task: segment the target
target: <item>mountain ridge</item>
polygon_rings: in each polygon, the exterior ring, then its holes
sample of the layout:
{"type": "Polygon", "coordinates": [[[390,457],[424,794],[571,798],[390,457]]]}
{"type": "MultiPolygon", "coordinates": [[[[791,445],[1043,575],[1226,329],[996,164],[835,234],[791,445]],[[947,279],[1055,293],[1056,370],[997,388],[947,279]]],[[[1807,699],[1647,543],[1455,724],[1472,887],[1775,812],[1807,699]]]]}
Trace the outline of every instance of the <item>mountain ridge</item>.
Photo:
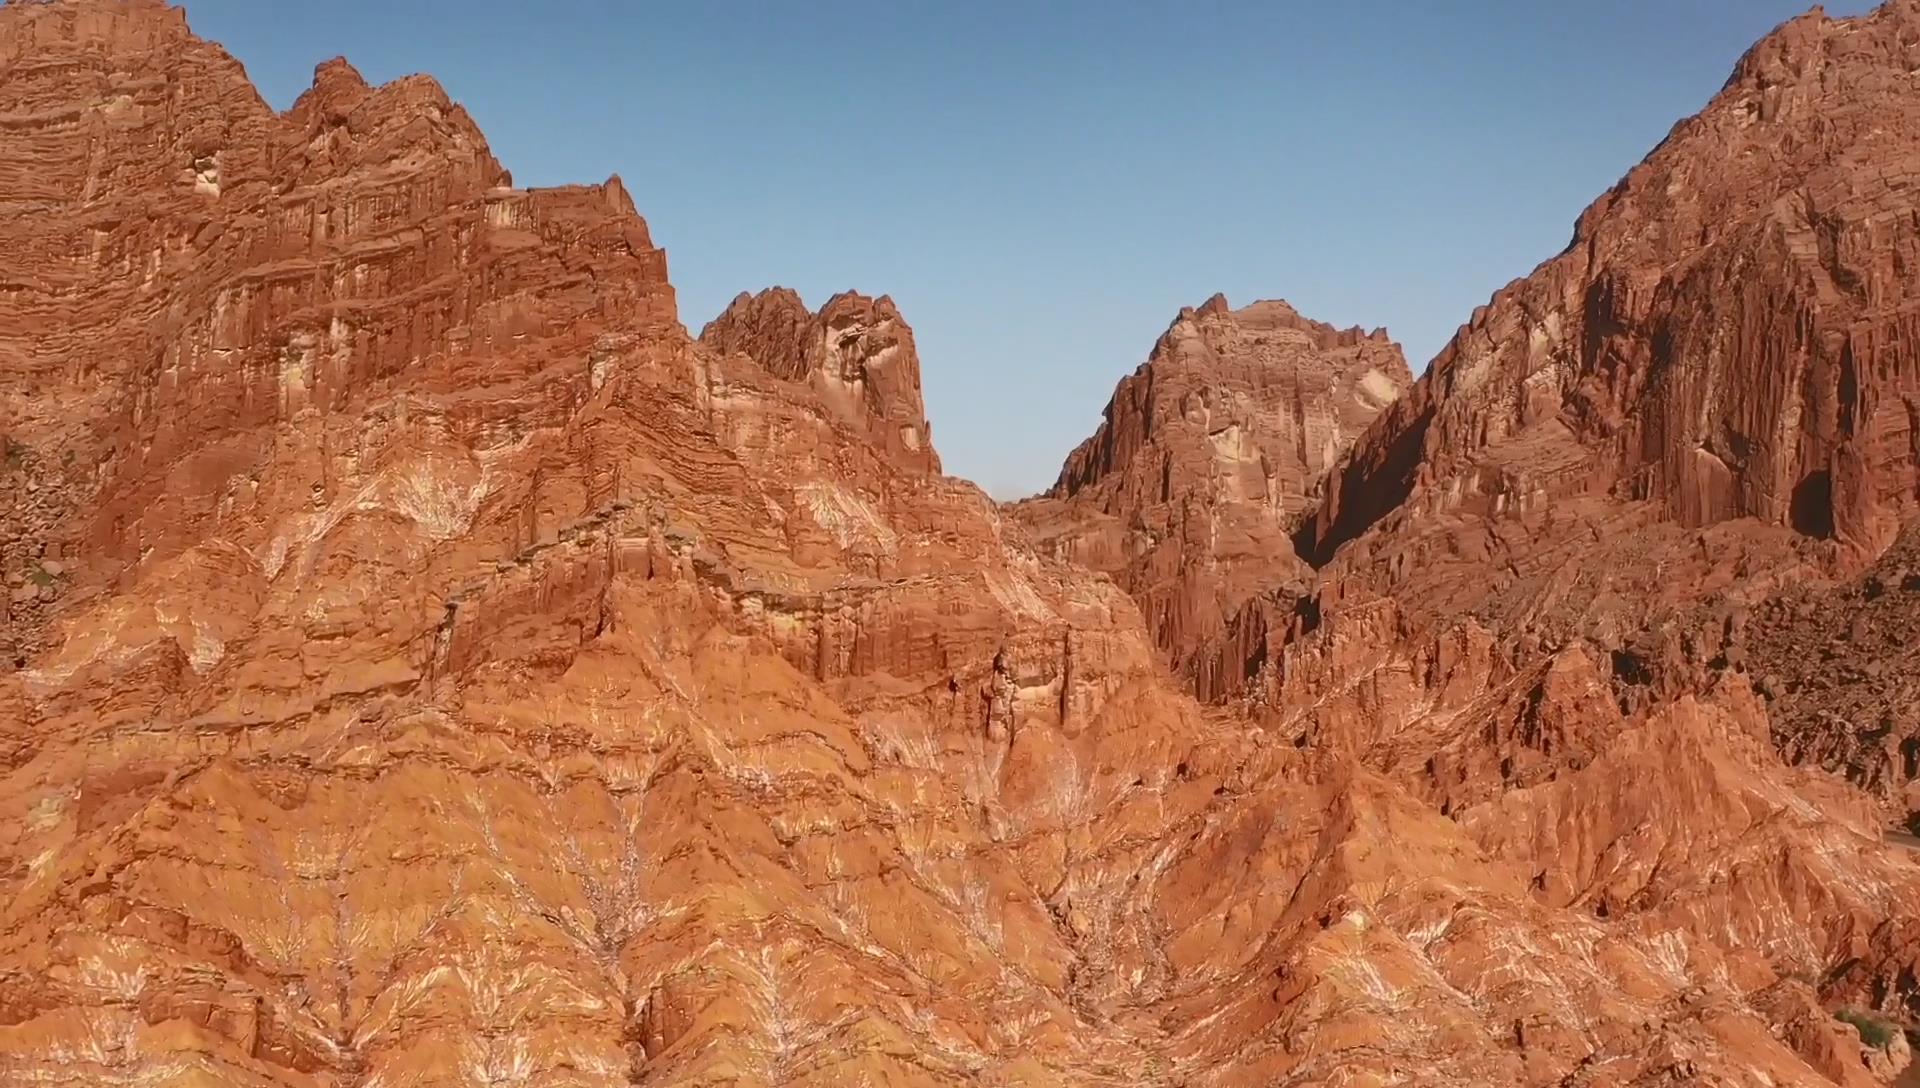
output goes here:
{"type": "MultiPolygon", "coordinates": [[[[68,1085],[1060,1085],[1885,1083],[1906,1061],[1903,1033],[1870,1043],[1836,1009],[1914,1022],[1920,871],[1881,840],[1892,798],[1789,758],[1745,661],[1830,637],[1830,609],[1742,623],[1737,597],[1771,598],[1790,577],[1845,571],[1841,545],[1735,519],[1684,527],[1648,499],[1620,514],[1603,490],[1564,533],[1440,484],[1515,431],[1474,428],[1473,380],[1536,424],[1559,419],[1492,347],[1416,383],[1385,333],[1331,332],[1273,304],[1183,311],[1154,352],[1179,396],[1115,396],[1113,457],[1084,457],[1071,494],[1006,506],[938,470],[910,327],[886,297],[744,294],[697,338],[680,321],[665,259],[623,184],[516,190],[465,113],[421,77],[374,87],[334,62],[290,111],[268,111],[235,62],[157,0],[0,6],[0,174],[28,212],[0,219],[12,261],[0,322],[0,565],[9,577],[0,704],[0,1079],[68,1085]],[[1385,482],[1392,504],[1338,546],[1346,492],[1385,482]],[[1608,581],[1528,584],[1520,567],[1552,563],[1608,581]],[[1201,570],[1162,597],[1119,576],[1201,570]],[[1159,517],[1183,531],[1133,553],[1128,534],[1159,517]]],[[[1809,63],[1887,69],[1920,10],[1900,4],[1861,24],[1791,23],[1753,60],[1760,112],[1818,129],[1809,63]]],[[[1835,487],[1836,528],[1904,511],[1835,487]]],[[[1830,83],[1873,104],[1920,98],[1880,79],[1830,83]]],[[[1505,309],[1461,335],[1494,346],[1505,309]]],[[[1791,721],[1811,730],[1824,703],[1808,695],[1791,721]]],[[[1798,731],[1805,752],[1857,752],[1798,731]]],[[[1866,151],[1902,150],[1898,125],[1866,151]]]]}

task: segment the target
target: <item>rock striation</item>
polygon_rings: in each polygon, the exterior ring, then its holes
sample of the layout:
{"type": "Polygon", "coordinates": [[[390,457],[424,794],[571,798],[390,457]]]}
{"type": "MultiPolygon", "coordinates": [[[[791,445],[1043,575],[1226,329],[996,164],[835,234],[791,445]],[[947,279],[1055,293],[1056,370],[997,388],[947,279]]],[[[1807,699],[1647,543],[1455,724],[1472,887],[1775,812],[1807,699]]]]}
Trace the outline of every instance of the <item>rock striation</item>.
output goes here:
{"type": "Polygon", "coordinates": [[[1466,610],[1572,629],[1596,596],[1633,599],[1639,587],[1597,584],[1671,560],[1669,582],[1711,583],[1714,562],[1697,556],[1731,534],[1756,551],[1748,567],[1775,566],[1800,543],[1825,564],[1857,567],[1887,546],[1920,497],[1920,366],[1913,356],[1915,223],[1920,115],[1913,92],[1915,6],[1900,0],[1858,19],[1832,20],[1817,11],[1785,24],[1748,52],[1718,95],[1581,215],[1568,248],[1480,308],[1417,384],[1353,446],[1299,534],[1299,553],[1338,576],[1350,573],[1437,614],[1466,610]],[[1580,565],[1631,535],[1658,558],[1580,565]]]}
{"type": "Polygon", "coordinates": [[[781,379],[809,386],[838,416],[904,466],[936,474],[941,470],[923,405],[919,360],[912,332],[889,297],[871,298],[851,291],[835,295],[817,312],[809,312],[795,291],[773,287],[756,295],[742,293],[701,332],[701,342],[719,352],[744,354],[781,379]]]}
{"type": "Polygon", "coordinates": [[[1047,552],[1112,575],[1139,602],[1158,647],[1203,700],[1237,693],[1264,658],[1269,629],[1277,640],[1292,630],[1309,569],[1294,557],[1289,535],[1320,479],[1352,442],[1413,380],[1403,355],[1383,330],[1340,329],[1303,317],[1284,301],[1260,301],[1235,311],[1217,294],[1200,307],[1183,309],[1142,365],[1117,386],[1098,431],[1071,453],[1051,491],[1010,508],[1047,552]]]}
{"type": "MultiPolygon", "coordinates": [[[[1657,583],[1684,554],[1721,579],[1676,586],[1669,615],[1776,595],[1788,576],[1842,570],[1905,502],[1879,488],[1864,506],[1839,467],[1859,435],[1833,430],[1832,535],[1765,513],[1690,520],[1665,485],[1566,500],[1650,534],[1601,546],[1471,495],[1427,520],[1413,513],[1507,445],[1493,421],[1455,456],[1427,448],[1477,404],[1530,403],[1526,374],[1452,361],[1382,409],[1405,367],[1384,336],[1326,330],[1276,303],[1184,313],[1047,499],[1010,509],[937,470],[910,331],[889,301],[844,294],[812,314],[789,291],[742,297],[696,339],[679,323],[664,258],[621,184],[517,190],[470,119],[424,76],[373,87],[336,60],[288,112],[266,108],[235,61],[158,0],[64,0],[0,6],[0,481],[0,555],[8,575],[0,681],[0,1083],[80,1086],[823,1085],[1875,1084],[1906,1058],[1884,1033],[1920,1014],[1920,866],[1883,840],[1885,799],[1791,756],[1751,671],[1714,649],[1737,627],[1657,628],[1620,587],[1657,583]],[[1272,635],[1239,686],[1197,684],[1213,619],[1268,604],[1312,611],[1272,635]],[[1530,538],[1538,555],[1612,565],[1603,591],[1560,583],[1553,612],[1515,570],[1530,538]],[[1539,622],[1574,611],[1632,636],[1619,656],[1539,622]],[[1165,596],[1154,580],[1178,559],[1214,572],[1165,596]],[[1319,569],[1280,550],[1280,583],[1253,550],[1297,540],[1319,569]],[[1222,528],[1151,548],[1190,516],[1222,528]],[[1442,420],[1404,443],[1406,418],[1442,420]]],[[[1864,20],[1791,23],[1750,58],[1769,147],[1794,151],[1835,124],[1881,156],[1906,129],[1845,126],[1913,99],[1901,43],[1920,40],[1920,9],[1898,4],[1864,20]]],[[[1682,192],[1735,192],[1732,157],[1694,162],[1682,192]]],[[[1790,253],[1757,248],[1740,267],[1765,284],[1790,253]]],[[[1665,409],[1643,397],[1621,428],[1638,433],[1665,409]]],[[[1680,230],[1649,205],[1639,231],[1680,230]]],[[[1775,642],[1742,634],[1746,662],[1775,642]]]]}

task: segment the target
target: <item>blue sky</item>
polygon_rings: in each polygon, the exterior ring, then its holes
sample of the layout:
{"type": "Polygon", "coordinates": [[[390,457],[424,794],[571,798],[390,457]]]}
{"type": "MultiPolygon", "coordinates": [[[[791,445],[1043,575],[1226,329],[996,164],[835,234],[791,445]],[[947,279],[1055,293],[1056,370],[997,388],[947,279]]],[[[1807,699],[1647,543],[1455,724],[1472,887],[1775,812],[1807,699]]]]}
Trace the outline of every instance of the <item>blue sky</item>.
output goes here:
{"type": "MultiPolygon", "coordinates": [[[[949,469],[1007,498],[1049,485],[1065,453],[1094,428],[1115,380],[1138,364],[1177,310],[1223,290],[1235,305],[1280,296],[1322,321],[1388,327],[1418,372],[1477,304],[1566,245],[1577,213],[1718,89],[1749,43],[1808,5],[1790,0],[1624,0],[1574,5],[1523,0],[1272,3],[997,2],[660,3],[347,0],[300,6],[246,0],[188,0],[191,25],[236,53],[273,105],[289,106],[321,59],[343,53],[372,81],[426,70],[471,111],[519,185],[596,181],[619,172],[668,256],[685,323],[696,331],[738,291],[785,283],[815,305],[840,288],[892,294],[917,332],[936,443],[949,469]]],[[[1851,0],[1826,5],[1832,15],[1867,9],[1851,0]]]]}

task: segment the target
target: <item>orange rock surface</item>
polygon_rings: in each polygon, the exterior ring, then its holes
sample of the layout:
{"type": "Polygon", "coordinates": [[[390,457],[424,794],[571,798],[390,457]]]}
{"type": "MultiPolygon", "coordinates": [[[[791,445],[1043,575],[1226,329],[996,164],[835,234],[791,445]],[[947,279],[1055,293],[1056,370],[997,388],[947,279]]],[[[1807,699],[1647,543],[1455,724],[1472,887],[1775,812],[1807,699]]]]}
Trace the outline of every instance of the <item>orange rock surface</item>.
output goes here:
{"type": "Polygon", "coordinates": [[[1301,316],[1283,301],[1261,301],[1236,311],[1218,294],[1197,309],[1183,309],[1144,364],[1116,388],[1101,429],[1071,454],[1049,493],[1010,508],[1047,552],[1113,575],[1139,602],[1155,641],[1203,700],[1239,691],[1273,639],[1288,635],[1309,571],[1294,555],[1288,536],[1319,480],[1351,443],[1413,380],[1402,354],[1383,331],[1340,330],[1301,316]]]}
{"type": "Polygon", "coordinates": [[[1747,53],[1719,95],[1581,215],[1568,248],[1478,310],[1414,388],[1378,420],[1327,482],[1321,505],[1300,531],[1299,550],[1313,562],[1384,584],[1425,611],[1477,610],[1510,621],[1604,610],[1651,595],[1633,579],[1658,562],[1683,598],[1719,576],[1751,581],[1796,545],[1830,563],[1857,564],[1884,549],[1920,501],[1920,374],[1912,265],[1920,250],[1920,111],[1909,74],[1920,62],[1919,13],[1909,0],[1894,0],[1870,16],[1836,21],[1815,12],[1785,24],[1747,53]]]}
{"type": "Polygon", "coordinates": [[[1582,222],[1584,244],[1501,296],[1424,379],[1368,424],[1407,375],[1385,338],[1325,330],[1272,303],[1184,314],[1043,504],[1012,509],[937,471],[910,329],[888,300],[843,294],[812,314],[789,292],[744,296],[695,339],[680,325],[664,259],[621,185],[516,190],[469,119],[425,76],[372,88],[337,60],[285,114],[266,107],[236,62],[158,0],[65,0],[0,6],[0,436],[0,559],[9,575],[0,679],[0,1083],[72,1086],[847,1085],[1883,1084],[1905,1056],[1831,1016],[1840,1006],[1910,1020],[1920,953],[1920,864],[1883,840],[1886,798],[1782,755],[1766,698],[1736,662],[1687,669],[1628,652],[1677,616],[1867,560],[1910,506],[1911,468],[1892,409],[1912,372],[1901,360],[1902,163],[1915,156],[1920,7],[1792,23],[1755,50],[1726,91],[1582,222]],[[1271,626],[1228,685],[1192,663],[1231,616],[1287,588],[1301,622],[1271,626]],[[1128,534],[1176,529],[1189,510],[1230,530],[1139,550],[1128,534]],[[1663,442],[1711,437],[1725,475],[1663,442]],[[1186,563],[1212,571],[1166,595],[1157,580],[1186,563]],[[1791,497],[1817,471],[1832,481],[1823,504],[1791,497]],[[1701,570],[1656,601],[1619,595],[1701,570]],[[1642,525],[1639,543],[1593,533],[1642,525]]]}
{"type": "Polygon", "coordinates": [[[809,386],[818,398],[901,465],[936,473],[940,470],[922,400],[920,366],[911,331],[890,298],[871,299],[852,291],[833,296],[817,314],[808,312],[796,292],[776,287],[756,295],[742,294],[701,332],[701,342],[717,351],[744,353],[779,378],[809,386]]]}

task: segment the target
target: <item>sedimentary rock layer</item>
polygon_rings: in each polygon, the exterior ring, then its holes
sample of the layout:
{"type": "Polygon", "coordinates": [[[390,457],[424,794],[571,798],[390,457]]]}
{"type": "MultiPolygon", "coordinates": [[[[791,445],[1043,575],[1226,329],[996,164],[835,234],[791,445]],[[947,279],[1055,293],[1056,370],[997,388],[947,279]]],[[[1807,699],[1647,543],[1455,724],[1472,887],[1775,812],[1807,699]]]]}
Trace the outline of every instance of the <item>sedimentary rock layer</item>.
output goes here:
{"type": "MultiPolygon", "coordinates": [[[[1674,1084],[1870,1085],[1895,1058],[1828,1013],[1844,1003],[1883,1015],[1912,1011],[1920,869],[1883,843],[1872,799],[1768,743],[1766,709],[1738,675],[1624,702],[1603,658],[1445,612],[1363,580],[1309,587],[1329,607],[1269,649],[1241,698],[1204,709],[1113,579],[1042,547],[964,481],[941,477],[905,323],[885,300],[841,295],[815,315],[781,293],[744,299],[696,340],[676,315],[665,259],[619,183],[541,191],[515,189],[466,115],[427,78],[369,87],[343,61],[316,71],[314,86],[284,114],[158,0],[62,0],[0,7],[0,433],[7,439],[0,557],[32,595],[10,592],[0,674],[0,1081],[44,1086],[1674,1084]]],[[[1343,361],[1332,384],[1369,404],[1297,410],[1186,387],[1199,428],[1144,401],[1113,418],[1176,438],[1179,481],[1223,518],[1294,510],[1300,482],[1395,379],[1391,346],[1365,335],[1327,333],[1272,304],[1184,316],[1166,363],[1221,346],[1343,361]]],[[[1857,23],[1795,23],[1758,56],[1891,68],[1908,7],[1857,23]]],[[[1139,493],[1131,457],[1089,454],[1054,501],[1139,493]]],[[[1854,540],[1897,502],[1856,510],[1835,475],[1835,535],[1854,540]]],[[[1789,89],[1752,121],[1821,133],[1789,89]]],[[[1339,495],[1378,462],[1389,411],[1341,472],[1339,495]]],[[[1315,505],[1309,552],[1331,545],[1343,509],[1315,505]]],[[[1872,79],[1826,74],[1847,95],[1900,97],[1872,79]]]]}
{"type": "Polygon", "coordinates": [[[1238,692],[1264,657],[1270,629],[1277,639],[1289,633],[1309,569],[1295,557],[1289,535],[1322,476],[1360,433],[1413,380],[1400,350],[1381,330],[1340,329],[1302,317],[1284,301],[1261,301],[1235,311],[1218,294],[1198,308],[1183,309],[1142,365],[1118,384],[1098,431],[1072,452],[1050,492],[1010,508],[1046,551],[1111,575],[1139,601],[1157,645],[1203,700],[1238,692]]]}

